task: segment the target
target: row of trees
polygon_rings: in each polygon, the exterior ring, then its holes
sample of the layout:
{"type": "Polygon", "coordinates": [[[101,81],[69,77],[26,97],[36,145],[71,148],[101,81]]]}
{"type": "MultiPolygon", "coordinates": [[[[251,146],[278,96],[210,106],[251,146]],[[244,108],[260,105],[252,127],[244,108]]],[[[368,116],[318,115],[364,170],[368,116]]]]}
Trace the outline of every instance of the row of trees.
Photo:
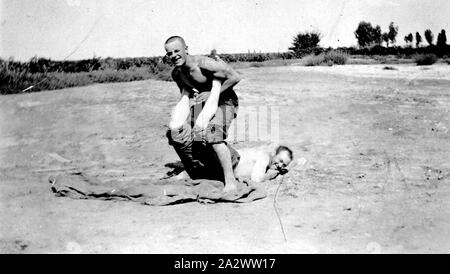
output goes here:
{"type": "MultiPolygon", "coordinates": [[[[447,41],[446,32],[443,28],[439,34],[438,33],[436,44],[437,47],[444,47],[447,45],[447,41]]],[[[429,45],[430,46],[434,46],[434,35],[431,30],[427,29],[424,34],[426,40],[429,45]]],[[[404,37],[404,41],[409,45],[411,46],[413,44],[414,38],[413,34],[411,33],[410,33],[404,37]]],[[[417,49],[422,41],[422,37],[419,32],[416,32],[415,37],[415,43],[417,49]]]]}
{"type": "MultiPolygon", "coordinates": [[[[438,34],[436,44],[434,44],[434,35],[430,29],[425,30],[424,35],[425,39],[428,43],[429,47],[420,47],[423,40],[422,35],[417,31],[414,36],[411,32],[403,38],[408,46],[404,47],[395,46],[400,28],[393,22],[390,23],[386,32],[383,32],[379,25],[374,26],[369,22],[361,21],[354,33],[360,48],[348,47],[350,48],[338,48],[339,50],[344,51],[350,54],[377,55],[401,55],[410,56],[414,54],[425,54],[432,53],[441,56],[450,54],[450,47],[447,43],[446,31],[444,29],[438,34]],[[415,38],[416,49],[412,47],[415,38]],[[386,47],[382,46],[384,41],[386,47]]],[[[315,31],[297,33],[293,38],[292,45],[289,49],[293,56],[298,58],[310,54],[317,54],[331,50],[330,48],[324,49],[319,46],[322,36],[321,32],[315,31]]]]}
{"type": "MultiPolygon", "coordinates": [[[[382,32],[380,25],[372,26],[371,22],[361,21],[358,26],[354,33],[359,45],[361,48],[374,46],[378,45],[382,45],[382,42],[385,42],[387,48],[391,45],[395,45],[398,32],[399,28],[393,21],[389,24],[387,32],[382,32]]],[[[439,47],[445,47],[447,44],[446,32],[443,28],[439,34],[438,34],[436,46],[439,47]]],[[[424,33],[425,38],[429,45],[430,46],[434,46],[434,35],[430,29],[426,29],[424,33]]],[[[420,33],[416,31],[415,37],[416,43],[415,42],[417,49],[423,41],[423,39],[420,33]]],[[[414,35],[410,33],[404,37],[404,41],[411,46],[414,40],[414,35]]]]}
{"type": "Polygon", "coordinates": [[[383,40],[389,48],[389,43],[395,44],[396,40],[396,37],[398,33],[398,27],[392,22],[390,23],[388,32],[382,33],[381,27],[377,24],[374,28],[370,22],[361,21],[358,26],[354,33],[360,47],[367,47],[375,45],[381,45],[383,40]]]}

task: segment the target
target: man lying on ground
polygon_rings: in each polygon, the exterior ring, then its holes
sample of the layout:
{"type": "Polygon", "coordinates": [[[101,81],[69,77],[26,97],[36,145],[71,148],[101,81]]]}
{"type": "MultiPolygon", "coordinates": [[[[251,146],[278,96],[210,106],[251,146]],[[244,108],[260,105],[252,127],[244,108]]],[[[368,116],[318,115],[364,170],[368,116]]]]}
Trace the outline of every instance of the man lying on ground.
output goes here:
{"type": "MultiPolygon", "coordinates": [[[[279,146],[273,151],[268,151],[262,148],[249,148],[237,150],[240,156],[240,160],[234,169],[234,177],[243,180],[251,179],[251,182],[258,183],[269,180],[273,180],[279,175],[283,175],[287,173],[289,164],[293,161],[293,153],[287,146],[279,146]]],[[[186,179],[190,177],[187,172],[183,171],[174,178],[177,179],[186,179]]],[[[298,164],[302,165],[306,163],[306,159],[302,158],[298,160],[298,164]]]]}

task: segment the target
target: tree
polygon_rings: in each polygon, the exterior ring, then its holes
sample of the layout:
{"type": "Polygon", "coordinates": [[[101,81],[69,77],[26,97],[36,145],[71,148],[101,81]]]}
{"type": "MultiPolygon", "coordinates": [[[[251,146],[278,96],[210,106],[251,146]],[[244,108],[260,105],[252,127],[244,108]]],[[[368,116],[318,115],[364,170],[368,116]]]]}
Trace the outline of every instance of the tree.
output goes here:
{"type": "Polygon", "coordinates": [[[212,49],[210,53],[209,57],[215,59],[217,61],[221,60],[220,56],[218,54],[216,49],[212,49]]]}
{"type": "Polygon", "coordinates": [[[432,46],[433,44],[434,35],[433,34],[431,30],[429,29],[427,29],[424,34],[425,34],[425,38],[429,45],[432,46]]]}
{"type": "Polygon", "coordinates": [[[371,23],[363,21],[361,21],[358,26],[354,33],[360,47],[365,47],[370,46],[374,44],[381,44],[382,40],[382,35],[380,26],[373,27],[371,23]]]}
{"type": "Polygon", "coordinates": [[[416,32],[416,47],[417,49],[422,41],[422,37],[419,32],[416,32]]]}
{"type": "Polygon", "coordinates": [[[382,34],[381,27],[378,25],[376,25],[375,29],[373,31],[373,43],[378,44],[376,45],[381,45],[382,41],[382,34]]]}
{"type": "Polygon", "coordinates": [[[412,44],[413,40],[413,36],[411,32],[409,35],[408,33],[408,35],[404,37],[404,41],[410,46],[412,46],[409,44],[412,44]]]}
{"type": "Polygon", "coordinates": [[[437,41],[436,45],[439,47],[445,47],[447,45],[447,41],[446,32],[443,28],[439,34],[438,33],[437,41]]]}
{"type": "Polygon", "coordinates": [[[389,47],[389,38],[388,33],[383,33],[382,36],[382,40],[386,43],[386,47],[389,47]]]}
{"type": "Polygon", "coordinates": [[[398,33],[398,26],[395,25],[394,22],[391,22],[389,25],[388,37],[391,42],[391,44],[395,44],[396,40],[396,37],[398,33]]]}
{"type": "Polygon", "coordinates": [[[318,48],[318,45],[322,37],[321,33],[317,31],[313,31],[309,32],[301,32],[294,36],[292,44],[292,46],[288,49],[294,52],[297,56],[299,56],[313,52],[314,50],[318,48]]]}

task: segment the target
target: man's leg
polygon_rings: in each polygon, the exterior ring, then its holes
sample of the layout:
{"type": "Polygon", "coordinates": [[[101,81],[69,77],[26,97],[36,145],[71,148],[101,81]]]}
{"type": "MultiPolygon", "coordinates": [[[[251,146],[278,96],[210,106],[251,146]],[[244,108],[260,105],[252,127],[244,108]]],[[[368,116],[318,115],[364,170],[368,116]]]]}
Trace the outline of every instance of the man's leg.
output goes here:
{"type": "MultiPolygon", "coordinates": [[[[233,170],[233,163],[232,158],[238,161],[240,155],[232,155],[225,141],[224,141],[227,137],[227,132],[230,125],[236,114],[234,106],[226,105],[220,105],[215,115],[206,129],[205,138],[206,143],[211,145],[220,163],[222,169],[225,186],[224,191],[227,192],[233,191],[237,188],[236,181],[233,170]]],[[[233,149],[233,153],[237,154],[237,152],[233,149]]]]}
{"type": "Polygon", "coordinates": [[[170,145],[172,145],[180,159],[186,171],[193,180],[197,176],[196,172],[198,164],[195,160],[193,156],[193,142],[191,134],[191,128],[187,123],[178,128],[169,129],[167,132],[167,137],[170,145]]]}
{"type": "Polygon", "coordinates": [[[188,111],[189,111],[188,119],[186,119],[185,114],[185,109],[175,109],[172,114],[171,121],[169,125],[169,129],[167,133],[169,144],[173,146],[176,152],[180,158],[186,171],[192,179],[202,178],[202,173],[204,173],[204,167],[202,163],[197,158],[194,152],[198,149],[195,143],[192,128],[192,122],[195,112],[193,107],[189,107],[188,111]]]}
{"type": "Polygon", "coordinates": [[[225,182],[224,192],[230,192],[234,190],[236,190],[237,186],[236,185],[236,181],[233,170],[232,166],[231,155],[230,151],[227,146],[223,141],[222,143],[214,144],[212,146],[217,155],[223,170],[224,176],[224,184],[225,182]]]}

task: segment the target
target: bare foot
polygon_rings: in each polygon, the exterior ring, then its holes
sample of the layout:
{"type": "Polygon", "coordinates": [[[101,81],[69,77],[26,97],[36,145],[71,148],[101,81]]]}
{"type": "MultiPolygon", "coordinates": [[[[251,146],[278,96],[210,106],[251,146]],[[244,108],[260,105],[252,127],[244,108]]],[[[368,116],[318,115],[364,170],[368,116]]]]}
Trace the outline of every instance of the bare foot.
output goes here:
{"type": "Polygon", "coordinates": [[[181,180],[188,179],[190,178],[187,172],[185,171],[182,172],[174,177],[174,180],[181,180]]]}
{"type": "Polygon", "coordinates": [[[239,193],[237,190],[237,184],[235,179],[233,177],[233,180],[228,180],[225,182],[225,186],[223,190],[224,194],[222,197],[223,200],[232,201],[234,201],[238,199],[239,197],[239,193]]]}
{"type": "Polygon", "coordinates": [[[230,193],[237,190],[237,186],[236,181],[235,179],[231,180],[226,180],[225,182],[225,186],[223,190],[226,193],[230,193]]]}

